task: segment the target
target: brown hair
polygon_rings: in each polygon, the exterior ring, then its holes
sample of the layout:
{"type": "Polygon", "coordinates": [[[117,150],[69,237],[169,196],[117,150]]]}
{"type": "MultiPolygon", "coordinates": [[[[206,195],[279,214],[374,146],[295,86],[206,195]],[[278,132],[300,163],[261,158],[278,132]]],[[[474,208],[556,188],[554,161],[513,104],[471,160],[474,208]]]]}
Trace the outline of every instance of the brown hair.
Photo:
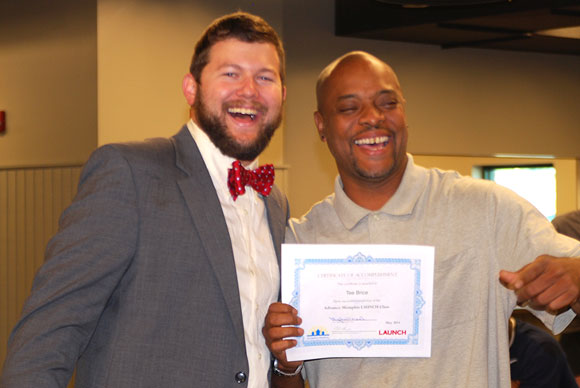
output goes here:
{"type": "Polygon", "coordinates": [[[209,61],[209,53],[212,46],[218,42],[228,39],[234,38],[244,42],[253,43],[272,43],[276,49],[280,62],[280,69],[279,69],[282,85],[285,85],[285,54],[282,42],[274,29],[262,18],[245,12],[236,12],[217,19],[206,29],[196,44],[190,67],[190,72],[199,84],[201,81],[201,75],[202,71],[209,61]]]}

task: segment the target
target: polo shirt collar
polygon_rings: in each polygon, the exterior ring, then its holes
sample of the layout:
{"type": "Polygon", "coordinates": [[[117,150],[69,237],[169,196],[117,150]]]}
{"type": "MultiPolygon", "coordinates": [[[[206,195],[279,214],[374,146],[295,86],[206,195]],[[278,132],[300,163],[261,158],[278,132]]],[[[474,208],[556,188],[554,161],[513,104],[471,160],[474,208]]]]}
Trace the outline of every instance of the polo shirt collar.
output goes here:
{"type": "Polygon", "coordinates": [[[365,217],[373,213],[383,213],[395,216],[411,215],[415,207],[428,182],[428,170],[420,166],[415,165],[411,154],[407,154],[408,160],[401,183],[394,195],[382,208],[376,211],[371,211],[356,204],[348,197],[344,191],[341,178],[338,175],[335,181],[335,196],[334,205],[336,213],[346,228],[350,230],[365,217]]]}

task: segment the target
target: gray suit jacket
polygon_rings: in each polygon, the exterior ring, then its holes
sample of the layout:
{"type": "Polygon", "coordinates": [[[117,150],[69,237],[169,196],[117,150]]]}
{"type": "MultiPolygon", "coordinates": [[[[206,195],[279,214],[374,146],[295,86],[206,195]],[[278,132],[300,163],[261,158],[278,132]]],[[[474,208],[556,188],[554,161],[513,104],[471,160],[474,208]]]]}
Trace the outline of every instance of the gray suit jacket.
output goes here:
{"type": "MultiPolygon", "coordinates": [[[[185,126],[172,139],[158,139],[137,143],[107,145],[96,150],[84,168],[75,201],[61,216],[59,233],[47,245],[47,260],[36,276],[31,295],[24,308],[22,318],[13,331],[0,384],[2,388],[65,387],[77,362],[76,388],[109,387],[129,388],[140,387],[246,387],[249,369],[246,355],[240,301],[232,248],[226,224],[216,192],[198,149],[185,126]]],[[[272,194],[265,199],[270,227],[278,259],[288,213],[287,200],[275,187],[272,194]]]]}

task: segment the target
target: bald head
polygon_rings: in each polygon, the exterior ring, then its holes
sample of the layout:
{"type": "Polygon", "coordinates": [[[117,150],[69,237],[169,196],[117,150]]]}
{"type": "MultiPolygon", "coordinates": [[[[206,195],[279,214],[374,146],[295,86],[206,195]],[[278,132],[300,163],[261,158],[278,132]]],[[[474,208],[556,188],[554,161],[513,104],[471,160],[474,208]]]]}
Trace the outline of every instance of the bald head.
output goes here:
{"type": "Polygon", "coordinates": [[[329,86],[337,77],[337,75],[346,73],[347,77],[350,66],[358,66],[362,65],[371,68],[388,72],[392,78],[394,86],[402,96],[402,91],[397,76],[390,66],[376,57],[364,51],[352,51],[336,59],[323,69],[318,78],[316,85],[317,109],[321,110],[326,97],[329,86]]]}
{"type": "Polygon", "coordinates": [[[320,139],[326,143],[335,160],[346,195],[358,205],[371,210],[378,210],[394,194],[402,179],[407,162],[406,148],[408,134],[404,107],[405,103],[399,82],[394,72],[386,63],[367,53],[360,51],[355,51],[342,56],[334,61],[321,72],[317,84],[317,97],[318,109],[313,115],[320,139]]]}

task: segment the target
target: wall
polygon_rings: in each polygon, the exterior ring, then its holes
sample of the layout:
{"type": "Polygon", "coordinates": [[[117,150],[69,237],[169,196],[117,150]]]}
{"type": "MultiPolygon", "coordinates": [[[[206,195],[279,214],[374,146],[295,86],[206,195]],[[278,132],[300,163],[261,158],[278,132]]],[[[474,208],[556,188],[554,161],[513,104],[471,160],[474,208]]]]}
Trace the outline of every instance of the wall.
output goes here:
{"type": "Polygon", "coordinates": [[[44,248],[57,229],[57,220],[64,208],[69,205],[76,191],[81,166],[70,167],[0,169],[0,367],[4,361],[7,340],[12,329],[20,317],[22,306],[30,291],[34,273],[44,260],[44,248]]]}
{"type": "Polygon", "coordinates": [[[315,108],[313,86],[320,70],[335,57],[353,49],[367,50],[390,62],[398,73],[408,101],[407,110],[410,126],[409,150],[417,154],[490,156],[496,153],[550,154],[562,157],[576,157],[580,151],[580,112],[575,105],[580,99],[580,57],[477,49],[442,50],[435,46],[337,37],[333,35],[333,1],[280,0],[197,2],[182,0],[157,1],[143,0],[55,1],[48,5],[36,0],[32,7],[30,2],[2,2],[0,12],[0,109],[7,110],[8,132],[0,138],[0,166],[77,163],[84,161],[96,144],[169,135],[176,132],[187,118],[187,107],[181,95],[180,84],[190,58],[193,43],[206,24],[216,16],[240,8],[258,13],[272,23],[283,35],[288,55],[288,97],[284,128],[278,132],[262,160],[290,167],[288,175],[288,193],[294,215],[301,215],[315,201],[330,193],[336,170],[329,154],[316,136],[311,114],[315,108]]]}
{"type": "Polygon", "coordinates": [[[75,164],[83,162],[96,145],[97,116],[96,93],[97,68],[96,63],[96,0],[57,0],[49,2],[38,0],[0,2],[0,109],[7,112],[7,130],[0,138],[0,167],[38,166],[75,164]]]}
{"type": "Polygon", "coordinates": [[[576,158],[576,164],[575,168],[577,173],[576,178],[577,178],[576,183],[576,204],[577,204],[576,208],[580,210],[580,158],[576,158]]]}
{"type": "MultiPolygon", "coordinates": [[[[158,136],[170,136],[176,133],[188,119],[188,107],[181,91],[182,79],[188,70],[195,43],[207,25],[215,18],[240,9],[258,14],[264,18],[278,31],[282,31],[282,1],[225,0],[210,2],[195,2],[183,0],[156,1],[142,0],[99,0],[98,13],[99,131],[99,144],[119,141],[136,140],[158,136]]],[[[271,144],[261,160],[279,165],[283,164],[283,128],[278,130],[271,144]]]]}
{"type": "MultiPolygon", "coordinates": [[[[136,140],[160,136],[170,136],[176,133],[189,118],[189,109],[181,91],[182,79],[188,70],[195,43],[206,27],[212,20],[225,14],[241,10],[255,13],[263,17],[281,34],[282,30],[282,1],[257,0],[222,0],[218,2],[193,2],[185,0],[154,1],[146,0],[98,0],[98,122],[98,145],[114,142],[136,140]]],[[[273,163],[276,167],[276,182],[284,193],[287,189],[287,167],[284,163],[283,147],[284,131],[283,125],[275,134],[270,144],[260,157],[260,163],[273,163]]]]}
{"type": "Polygon", "coordinates": [[[43,261],[44,248],[48,240],[56,232],[58,216],[71,200],[76,188],[80,166],[97,144],[97,101],[96,0],[55,0],[49,2],[38,0],[0,2],[0,110],[7,111],[7,131],[0,136],[0,366],[3,362],[9,333],[20,315],[22,305],[30,290],[33,274],[43,261]]]}
{"type": "Polygon", "coordinates": [[[320,0],[315,3],[304,0],[284,1],[284,35],[288,59],[288,101],[286,117],[284,149],[285,161],[290,167],[289,180],[289,196],[293,215],[298,216],[304,213],[312,203],[333,191],[333,182],[336,171],[333,161],[325,146],[316,137],[312,116],[315,106],[314,86],[319,72],[336,57],[348,51],[358,49],[366,50],[390,63],[398,74],[408,103],[406,109],[410,127],[409,152],[428,155],[491,156],[498,153],[554,155],[562,157],[580,157],[580,110],[576,108],[580,97],[580,57],[478,49],[460,49],[442,50],[436,46],[339,37],[333,36],[334,0],[320,0]]]}

